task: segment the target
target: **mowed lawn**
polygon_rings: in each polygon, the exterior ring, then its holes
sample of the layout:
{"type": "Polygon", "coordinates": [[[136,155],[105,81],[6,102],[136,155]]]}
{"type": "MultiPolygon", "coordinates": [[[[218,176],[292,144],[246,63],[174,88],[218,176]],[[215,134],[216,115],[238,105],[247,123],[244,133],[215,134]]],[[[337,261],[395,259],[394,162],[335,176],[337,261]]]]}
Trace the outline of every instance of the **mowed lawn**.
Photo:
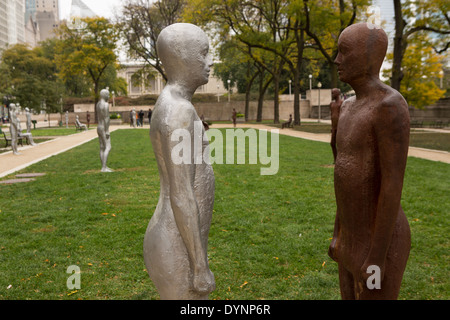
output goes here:
{"type": "MultiPolygon", "coordinates": [[[[145,269],[142,246],[146,227],[155,209],[159,194],[159,176],[147,129],[117,130],[112,133],[112,150],[107,164],[116,172],[101,174],[98,139],[24,169],[20,172],[46,172],[34,182],[0,186],[0,299],[160,299],[145,269]],[[81,289],[69,289],[66,282],[71,275],[66,271],[72,265],[80,268],[81,289]]],[[[284,300],[317,299],[340,300],[337,264],[326,255],[333,231],[336,206],[334,197],[332,155],[328,144],[279,135],[279,173],[268,176],[259,175],[262,164],[214,164],[216,182],[215,202],[208,249],[210,266],[216,277],[216,290],[210,295],[210,299],[271,299],[284,300]]],[[[402,202],[412,230],[412,247],[399,299],[449,299],[449,189],[450,165],[413,158],[408,158],[402,202]]]]}

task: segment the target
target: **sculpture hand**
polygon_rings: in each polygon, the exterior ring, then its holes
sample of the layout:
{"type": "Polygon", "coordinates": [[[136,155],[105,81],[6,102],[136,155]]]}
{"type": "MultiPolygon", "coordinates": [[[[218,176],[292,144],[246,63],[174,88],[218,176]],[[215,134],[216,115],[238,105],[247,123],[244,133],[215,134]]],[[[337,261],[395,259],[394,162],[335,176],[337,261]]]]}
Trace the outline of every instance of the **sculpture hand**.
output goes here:
{"type": "Polygon", "coordinates": [[[332,241],[329,247],[328,254],[330,258],[337,262],[338,262],[336,248],[336,244],[337,240],[334,236],[332,240],[332,241]]]}
{"type": "Polygon", "coordinates": [[[209,268],[207,268],[202,271],[199,271],[194,273],[193,282],[193,290],[199,293],[209,293],[215,290],[215,281],[213,273],[211,272],[209,268]]]}

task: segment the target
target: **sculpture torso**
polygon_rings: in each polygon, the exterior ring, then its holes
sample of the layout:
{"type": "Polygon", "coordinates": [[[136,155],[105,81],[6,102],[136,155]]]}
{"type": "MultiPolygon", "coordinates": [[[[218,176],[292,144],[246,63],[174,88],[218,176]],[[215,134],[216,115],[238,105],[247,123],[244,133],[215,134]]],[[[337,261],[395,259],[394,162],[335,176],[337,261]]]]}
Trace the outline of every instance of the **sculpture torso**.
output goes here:
{"type": "MultiPolygon", "coordinates": [[[[393,129],[399,137],[405,135],[403,128],[407,122],[408,112],[406,105],[396,92],[387,86],[382,88],[365,98],[357,100],[355,97],[345,100],[341,107],[337,133],[337,143],[338,153],[336,161],[334,178],[337,207],[340,227],[336,247],[338,259],[349,271],[355,266],[361,266],[369,251],[377,212],[377,208],[380,195],[381,181],[390,177],[383,177],[380,160],[379,140],[383,138],[380,134],[383,124],[383,117],[388,111],[396,115],[398,129],[393,129]],[[385,108],[386,102],[390,105],[392,101],[398,101],[394,107],[385,108]]],[[[404,213],[399,205],[399,216],[396,228],[407,223],[404,213]]],[[[392,150],[392,152],[403,152],[400,150],[392,150]]],[[[409,233],[404,235],[409,238],[409,233]]]]}

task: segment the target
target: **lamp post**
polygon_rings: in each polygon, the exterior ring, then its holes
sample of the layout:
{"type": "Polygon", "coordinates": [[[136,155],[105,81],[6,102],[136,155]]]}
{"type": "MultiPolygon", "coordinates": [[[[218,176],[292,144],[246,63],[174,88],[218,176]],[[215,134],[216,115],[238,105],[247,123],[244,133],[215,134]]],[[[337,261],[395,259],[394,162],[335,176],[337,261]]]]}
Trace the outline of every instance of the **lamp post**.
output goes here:
{"type": "Polygon", "coordinates": [[[219,87],[220,87],[218,83],[217,86],[217,101],[220,102],[220,100],[219,87]]]}
{"type": "Polygon", "coordinates": [[[291,97],[291,86],[292,80],[289,80],[289,100],[291,101],[292,100],[291,97]]]}
{"type": "Polygon", "coordinates": [[[440,70],[439,74],[440,80],[440,89],[444,88],[443,87],[444,70],[443,72],[443,70],[440,70]]]}
{"type": "Polygon", "coordinates": [[[231,90],[230,86],[231,80],[228,79],[227,81],[228,85],[228,102],[230,102],[231,90]]]}
{"type": "Polygon", "coordinates": [[[320,122],[321,114],[321,107],[320,94],[320,90],[322,86],[321,82],[318,82],[318,103],[319,111],[318,118],[318,122],[320,122]]]}
{"type": "Polygon", "coordinates": [[[60,126],[62,126],[63,120],[62,122],[63,108],[63,98],[61,93],[60,95],[60,126]]]}
{"type": "Polygon", "coordinates": [[[112,91],[113,106],[114,108],[115,106],[115,91],[112,91]]]}
{"type": "Polygon", "coordinates": [[[309,80],[310,94],[312,90],[312,74],[309,74],[309,80]]]}

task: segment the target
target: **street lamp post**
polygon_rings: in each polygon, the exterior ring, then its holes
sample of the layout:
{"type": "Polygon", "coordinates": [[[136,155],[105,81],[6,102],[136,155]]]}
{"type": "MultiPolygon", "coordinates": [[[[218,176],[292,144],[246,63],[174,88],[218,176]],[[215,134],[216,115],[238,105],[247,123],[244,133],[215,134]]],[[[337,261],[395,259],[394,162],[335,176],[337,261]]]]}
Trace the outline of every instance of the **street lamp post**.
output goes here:
{"type": "Polygon", "coordinates": [[[60,94],[60,126],[62,126],[63,122],[62,118],[63,112],[63,101],[62,94],[60,94]]]}
{"type": "Polygon", "coordinates": [[[289,100],[291,101],[292,100],[291,97],[291,86],[292,80],[289,80],[289,100]]]}
{"type": "Polygon", "coordinates": [[[230,86],[231,80],[228,79],[227,81],[228,85],[228,102],[230,102],[231,90],[230,86]]]}
{"type": "Polygon", "coordinates": [[[318,86],[318,103],[319,111],[318,118],[318,122],[320,122],[321,114],[321,107],[320,94],[320,90],[322,86],[321,82],[319,82],[317,86],[318,86]]]}
{"type": "Polygon", "coordinates": [[[221,86],[217,85],[217,101],[220,102],[220,99],[219,88],[221,86]]]}
{"type": "Polygon", "coordinates": [[[439,74],[440,76],[440,89],[444,88],[443,87],[443,82],[444,74],[443,70],[440,70],[439,74]]]}
{"type": "Polygon", "coordinates": [[[312,74],[309,74],[309,80],[310,94],[312,90],[312,74]]]}

